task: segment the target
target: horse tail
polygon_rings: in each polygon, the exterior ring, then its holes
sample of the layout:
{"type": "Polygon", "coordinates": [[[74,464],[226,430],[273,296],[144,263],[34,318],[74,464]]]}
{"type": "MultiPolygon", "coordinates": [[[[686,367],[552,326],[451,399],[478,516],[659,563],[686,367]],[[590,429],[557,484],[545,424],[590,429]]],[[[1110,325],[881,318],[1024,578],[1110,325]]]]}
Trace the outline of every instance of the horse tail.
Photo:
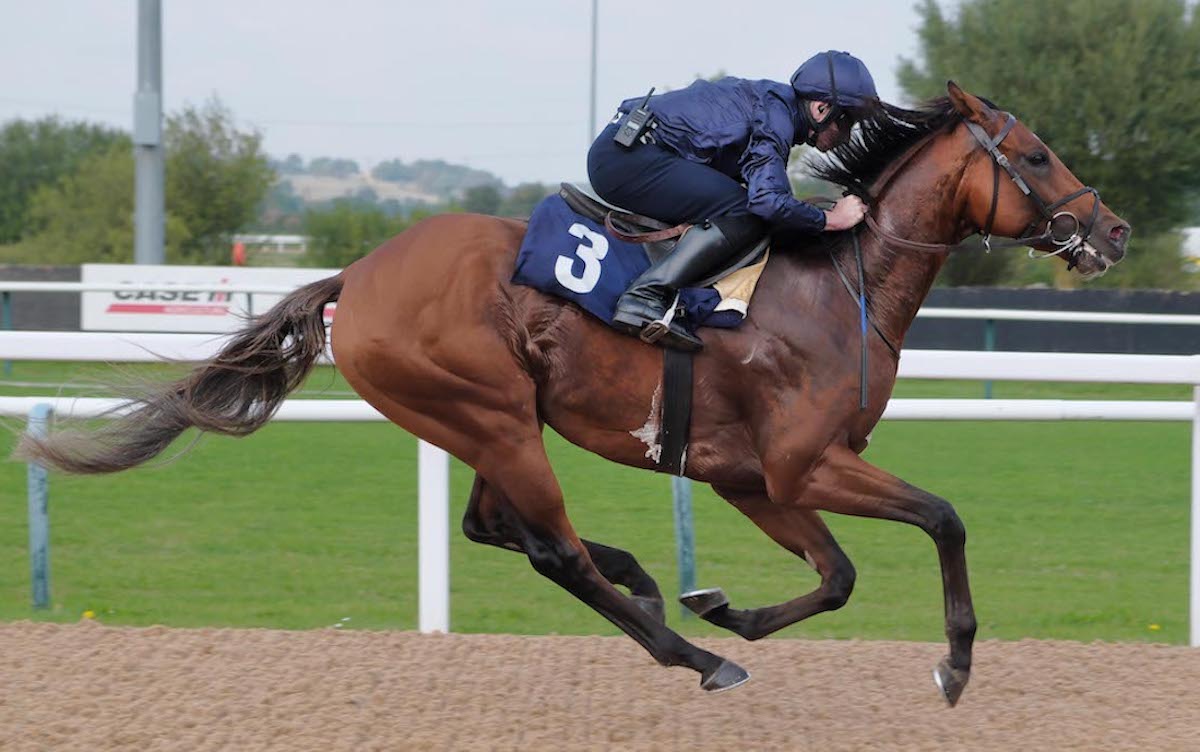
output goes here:
{"type": "Polygon", "coordinates": [[[157,456],[190,426],[209,432],[235,436],[246,436],[268,422],[287,395],[300,385],[326,347],[323,306],[338,299],[343,286],[341,274],[303,286],[283,298],[274,308],[248,322],[216,356],[194,368],[188,375],[170,384],[145,386],[132,399],[132,405],[122,409],[123,414],[96,431],[70,427],[40,438],[23,435],[13,458],[36,462],[66,472],[89,474],[113,472],[131,468],[157,456]]]}

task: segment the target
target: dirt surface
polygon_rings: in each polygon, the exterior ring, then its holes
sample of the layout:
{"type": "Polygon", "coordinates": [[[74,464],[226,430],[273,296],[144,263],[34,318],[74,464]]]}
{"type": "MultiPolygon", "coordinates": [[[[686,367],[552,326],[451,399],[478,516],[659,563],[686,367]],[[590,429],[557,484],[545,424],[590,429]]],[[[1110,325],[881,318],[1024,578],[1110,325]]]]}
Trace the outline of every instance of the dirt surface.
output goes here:
{"type": "Polygon", "coordinates": [[[709,696],[699,689],[696,673],[658,667],[630,639],[316,631],[137,629],[19,623],[0,625],[0,749],[5,750],[462,750],[991,750],[1200,750],[1200,649],[1164,646],[1026,641],[979,643],[972,682],[957,708],[949,709],[935,692],[930,673],[944,647],[922,643],[780,640],[749,643],[736,640],[703,640],[700,644],[746,666],[753,681],[729,692],[709,696]]]}

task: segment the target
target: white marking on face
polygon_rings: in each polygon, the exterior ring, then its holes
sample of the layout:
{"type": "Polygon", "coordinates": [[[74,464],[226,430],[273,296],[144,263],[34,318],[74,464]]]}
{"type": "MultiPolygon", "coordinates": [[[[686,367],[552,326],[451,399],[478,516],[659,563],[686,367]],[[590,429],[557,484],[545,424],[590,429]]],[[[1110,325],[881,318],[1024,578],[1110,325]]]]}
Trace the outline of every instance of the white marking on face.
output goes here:
{"type": "Polygon", "coordinates": [[[750,352],[745,359],[741,360],[741,364],[745,365],[750,363],[756,353],[757,347],[757,342],[752,347],[750,352]]]}
{"type": "Polygon", "coordinates": [[[657,442],[660,431],[661,383],[653,393],[651,406],[647,421],[642,427],[629,432],[633,437],[643,442],[648,448],[644,456],[658,463],[661,456],[662,447],[657,442]]]}

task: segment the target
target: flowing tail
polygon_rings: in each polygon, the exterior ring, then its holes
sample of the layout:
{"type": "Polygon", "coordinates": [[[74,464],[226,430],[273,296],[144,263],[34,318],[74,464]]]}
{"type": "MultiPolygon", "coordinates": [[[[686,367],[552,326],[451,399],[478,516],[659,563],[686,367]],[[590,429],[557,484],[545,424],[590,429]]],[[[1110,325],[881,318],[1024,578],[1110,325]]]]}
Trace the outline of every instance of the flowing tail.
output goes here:
{"type": "Polygon", "coordinates": [[[339,275],[308,284],[289,294],[272,309],[251,321],[212,359],[196,367],[190,374],[170,384],[155,386],[135,398],[132,410],[95,431],[69,427],[37,440],[25,434],[13,454],[14,459],[33,461],[65,472],[91,474],[120,471],[139,465],[162,453],[187,428],[235,436],[245,436],[267,423],[289,393],[300,385],[326,347],[323,306],[338,299],[344,282],[339,275]]]}

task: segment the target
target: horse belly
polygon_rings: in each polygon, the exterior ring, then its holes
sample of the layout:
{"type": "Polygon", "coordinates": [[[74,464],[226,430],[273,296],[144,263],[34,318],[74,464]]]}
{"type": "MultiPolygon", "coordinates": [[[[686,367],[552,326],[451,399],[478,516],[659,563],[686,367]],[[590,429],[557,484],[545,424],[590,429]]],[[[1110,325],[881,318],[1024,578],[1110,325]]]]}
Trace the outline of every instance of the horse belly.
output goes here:
{"type": "Polygon", "coordinates": [[[570,442],[616,462],[632,466],[651,468],[655,464],[658,427],[658,412],[661,401],[661,355],[653,348],[640,346],[598,324],[572,306],[563,312],[553,344],[546,348],[546,367],[538,376],[539,413],[551,427],[570,442]]]}
{"type": "MultiPolygon", "coordinates": [[[[613,461],[633,467],[654,468],[661,457],[662,351],[615,333],[574,308],[566,307],[558,316],[553,330],[544,333],[542,339],[552,343],[544,350],[547,367],[539,376],[539,412],[548,424],[570,442],[613,461]]],[[[686,475],[708,482],[751,484],[761,481],[761,465],[749,441],[748,433],[714,374],[713,363],[697,359],[686,475]]]]}

